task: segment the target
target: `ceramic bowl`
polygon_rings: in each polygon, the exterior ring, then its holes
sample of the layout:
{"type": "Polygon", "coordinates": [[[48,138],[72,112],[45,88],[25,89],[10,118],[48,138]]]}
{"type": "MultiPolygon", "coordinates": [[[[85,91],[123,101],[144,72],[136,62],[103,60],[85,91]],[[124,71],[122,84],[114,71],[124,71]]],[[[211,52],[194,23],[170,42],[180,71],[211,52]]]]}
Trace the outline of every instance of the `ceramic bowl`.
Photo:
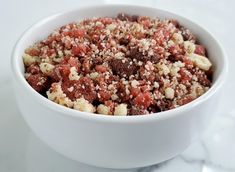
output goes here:
{"type": "Polygon", "coordinates": [[[28,29],[21,37],[15,46],[12,55],[12,72],[14,80],[15,95],[20,110],[26,122],[39,138],[56,151],[72,159],[88,164],[101,167],[112,168],[134,168],[146,166],[162,162],[171,158],[177,155],[186,149],[193,140],[198,139],[215,115],[219,104],[220,95],[228,71],[226,56],[221,46],[216,39],[207,31],[202,27],[191,20],[161,9],[137,6],[119,5],[104,5],[102,6],[85,7],[59,13],[46,18],[40,21],[28,29]],[[149,115],[135,116],[109,116],[86,113],[67,108],[57,104],[40,95],[27,83],[24,77],[24,67],[22,59],[22,55],[26,47],[46,37],[55,29],[70,22],[82,20],[86,18],[108,16],[116,16],[119,12],[162,18],[172,18],[177,20],[184,26],[189,29],[196,35],[200,42],[206,46],[210,60],[212,61],[214,69],[213,84],[211,88],[203,95],[190,103],[172,110],[149,115]]]}

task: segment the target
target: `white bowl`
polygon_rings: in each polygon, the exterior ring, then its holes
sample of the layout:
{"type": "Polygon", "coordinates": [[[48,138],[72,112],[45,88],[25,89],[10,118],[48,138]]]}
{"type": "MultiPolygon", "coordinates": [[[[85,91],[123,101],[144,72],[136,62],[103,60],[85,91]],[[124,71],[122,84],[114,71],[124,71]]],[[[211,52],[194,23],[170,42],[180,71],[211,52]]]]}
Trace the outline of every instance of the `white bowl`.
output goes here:
{"type": "Polygon", "coordinates": [[[27,30],[16,44],[12,54],[12,67],[14,82],[15,93],[19,108],[24,118],[30,127],[36,134],[40,138],[47,144],[58,152],[72,159],[88,164],[101,167],[112,168],[134,168],[146,166],[162,162],[175,156],[187,148],[192,141],[200,136],[216,113],[219,101],[219,96],[227,74],[227,64],[226,55],[217,41],[210,33],[197,24],[183,17],[163,10],[152,8],[136,6],[118,5],[107,5],[103,6],[98,6],[81,8],[57,14],[44,19],[37,23],[27,30]],[[155,114],[140,116],[119,116],[117,117],[93,114],[78,111],[61,106],[47,99],[36,92],[26,81],[24,77],[24,67],[22,59],[22,55],[26,47],[44,38],[55,29],[67,23],[74,21],[79,21],[85,18],[108,16],[115,16],[121,12],[132,14],[143,15],[152,17],[169,18],[177,19],[182,25],[190,29],[199,39],[202,44],[206,45],[209,57],[214,65],[214,75],[212,87],[202,96],[188,104],[175,109],[155,114]]]}

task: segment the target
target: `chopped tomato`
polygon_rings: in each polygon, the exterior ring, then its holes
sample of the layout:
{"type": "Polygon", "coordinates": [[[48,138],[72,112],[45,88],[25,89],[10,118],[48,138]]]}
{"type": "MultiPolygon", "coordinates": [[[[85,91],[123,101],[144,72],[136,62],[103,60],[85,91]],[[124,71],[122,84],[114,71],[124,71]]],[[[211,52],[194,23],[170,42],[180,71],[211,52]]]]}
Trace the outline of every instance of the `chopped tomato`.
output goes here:
{"type": "Polygon", "coordinates": [[[30,55],[31,56],[39,56],[40,54],[40,50],[39,50],[35,48],[30,48],[26,49],[25,53],[30,55]]]}
{"type": "Polygon", "coordinates": [[[101,73],[103,73],[107,71],[107,68],[105,66],[101,65],[98,65],[95,67],[96,71],[97,71],[101,73]]]}
{"type": "Polygon", "coordinates": [[[141,92],[139,88],[131,88],[130,90],[130,94],[134,97],[135,97],[141,92]]]}
{"type": "Polygon", "coordinates": [[[206,50],[204,46],[202,45],[196,45],[195,52],[194,53],[204,56],[205,56],[206,52],[206,50]]]}
{"type": "Polygon", "coordinates": [[[76,56],[82,55],[82,53],[86,53],[86,46],[82,44],[78,44],[80,45],[74,46],[72,48],[72,53],[76,56]]]}
{"type": "Polygon", "coordinates": [[[148,92],[144,92],[146,93],[140,93],[134,100],[134,104],[135,106],[144,107],[146,109],[152,104],[153,100],[150,93],[148,92]]]}
{"type": "Polygon", "coordinates": [[[106,18],[108,17],[104,18],[101,18],[100,21],[101,22],[106,25],[106,24],[110,24],[114,21],[113,20],[112,18],[106,18]]]}
{"type": "Polygon", "coordinates": [[[186,58],[184,58],[183,61],[185,65],[186,68],[188,69],[192,69],[193,67],[193,63],[190,59],[186,58]]]}
{"type": "Polygon", "coordinates": [[[101,96],[99,97],[98,95],[99,101],[104,102],[110,99],[111,97],[110,93],[107,91],[102,90],[97,93],[101,96]]]}
{"type": "Polygon", "coordinates": [[[181,82],[184,83],[188,82],[191,78],[189,78],[191,77],[187,75],[184,69],[183,71],[182,68],[179,72],[179,73],[181,77],[181,82]]]}

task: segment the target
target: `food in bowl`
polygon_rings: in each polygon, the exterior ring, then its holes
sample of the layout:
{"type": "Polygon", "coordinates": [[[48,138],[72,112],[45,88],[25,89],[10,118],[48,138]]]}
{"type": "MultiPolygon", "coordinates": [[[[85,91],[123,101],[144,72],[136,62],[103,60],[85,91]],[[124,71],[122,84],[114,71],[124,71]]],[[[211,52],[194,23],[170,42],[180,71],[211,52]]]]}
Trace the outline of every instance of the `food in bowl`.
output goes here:
{"type": "Polygon", "coordinates": [[[191,20],[170,12],[156,8],[127,5],[99,5],[101,6],[81,7],[71,10],[67,10],[51,16],[46,17],[29,28],[20,38],[13,49],[11,61],[12,77],[16,100],[20,111],[23,117],[31,129],[40,139],[57,152],[67,157],[80,162],[100,167],[122,169],[143,167],[166,161],[183,152],[189,145],[200,137],[218,112],[221,104],[223,104],[221,97],[223,93],[226,79],[228,75],[228,63],[226,54],[216,37],[199,25],[191,20]],[[57,28],[73,21],[81,21],[86,18],[91,18],[95,16],[105,17],[106,16],[116,16],[120,11],[129,14],[138,14],[142,16],[159,17],[160,19],[171,18],[175,19],[183,26],[187,28],[196,35],[201,44],[206,46],[207,53],[213,66],[213,82],[210,88],[207,92],[190,103],[171,110],[164,111],[151,115],[122,116],[116,117],[111,117],[108,115],[93,115],[89,113],[71,109],[53,102],[34,91],[24,78],[25,70],[22,58],[22,55],[26,48],[36,42],[45,38],[57,28]]]}
{"type": "Polygon", "coordinates": [[[25,50],[23,57],[25,68],[25,77],[29,84],[39,93],[58,104],[81,111],[109,115],[141,115],[159,112],[179,107],[192,101],[202,95],[210,88],[212,81],[212,64],[207,56],[205,46],[200,44],[195,36],[186,28],[180,25],[176,20],[168,19],[151,18],[144,16],[129,15],[121,13],[114,18],[105,17],[86,19],[78,23],[70,23],[57,29],[45,39],[36,43],[25,50]]]}

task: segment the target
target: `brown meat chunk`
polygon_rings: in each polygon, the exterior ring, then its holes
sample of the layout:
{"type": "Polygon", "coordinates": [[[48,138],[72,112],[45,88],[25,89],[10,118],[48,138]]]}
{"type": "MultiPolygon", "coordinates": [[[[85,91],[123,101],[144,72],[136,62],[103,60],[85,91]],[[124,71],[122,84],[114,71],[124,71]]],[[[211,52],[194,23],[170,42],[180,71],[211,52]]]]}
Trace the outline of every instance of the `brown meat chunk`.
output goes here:
{"type": "Polygon", "coordinates": [[[134,22],[138,22],[139,16],[137,15],[132,15],[131,17],[131,21],[134,22]]]}
{"type": "Polygon", "coordinates": [[[129,15],[124,13],[120,13],[117,15],[117,19],[122,20],[120,21],[125,21],[138,22],[139,16],[137,15],[129,15]]]}
{"type": "Polygon", "coordinates": [[[154,55],[149,57],[150,56],[146,56],[141,52],[139,52],[137,48],[133,48],[135,49],[131,49],[130,52],[130,58],[133,59],[137,59],[135,60],[145,62],[150,61],[154,63],[157,63],[159,61],[160,57],[158,55],[154,55]]]}
{"type": "Polygon", "coordinates": [[[130,110],[130,115],[145,115],[150,113],[146,110],[142,109],[138,107],[133,106],[130,110]]]}
{"type": "Polygon", "coordinates": [[[41,74],[36,74],[34,75],[29,75],[27,78],[28,83],[38,92],[41,92],[45,90],[49,84],[48,81],[48,79],[41,74]]]}
{"type": "Polygon", "coordinates": [[[119,38],[119,43],[120,45],[124,45],[127,46],[129,44],[130,40],[126,38],[121,38],[120,40],[119,38]]]}
{"type": "Polygon", "coordinates": [[[92,102],[96,99],[97,95],[93,81],[89,78],[87,77],[83,77],[76,81],[64,81],[62,84],[62,89],[67,96],[72,100],[75,100],[82,97],[82,96],[87,100],[90,102],[92,102]]]}
{"type": "Polygon", "coordinates": [[[35,74],[41,73],[40,72],[40,70],[38,65],[35,65],[34,64],[30,65],[28,68],[27,66],[26,72],[34,75],[35,74]]]}
{"type": "Polygon", "coordinates": [[[189,30],[182,26],[180,28],[181,32],[182,30],[182,35],[185,41],[188,41],[186,40],[196,42],[196,38],[195,35],[192,34],[189,30]]]}
{"type": "Polygon", "coordinates": [[[156,111],[161,112],[159,111],[164,111],[170,109],[171,105],[172,107],[172,102],[169,100],[163,99],[161,99],[157,101],[155,105],[155,107],[156,111]]]}
{"type": "Polygon", "coordinates": [[[146,58],[141,51],[140,53],[137,48],[133,48],[135,49],[131,49],[130,52],[130,58],[132,59],[136,59],[138,61],[146,61],[146,58]]]}
{"type": "Polygon", "coordinates": [[[196,72],[195,74],[197,77],[198,78],[198,82],[204,86],[209,87],[211,86],[211,81],[210,81],[205,73],[198,73],[196,72]]]}
{"type": "Polygon", "coordinates": [[[127,78],[131,75],[135,75],[137,73],[138,67],[134,64],[133,63],[130,59],[125,59],[125,61],[124,61],[121,59],[112,59],[109,63],[110,66],[112,70],[113,74],[118,75],[121,77],[123,77],[127,78]]]}
{"type": "Polygon", "coordinates": [[[124,13],[120,13],[117,15],[117,19],[121,20],[122,21],[131,21],[132,19],[130,15],[124,13]]]}

